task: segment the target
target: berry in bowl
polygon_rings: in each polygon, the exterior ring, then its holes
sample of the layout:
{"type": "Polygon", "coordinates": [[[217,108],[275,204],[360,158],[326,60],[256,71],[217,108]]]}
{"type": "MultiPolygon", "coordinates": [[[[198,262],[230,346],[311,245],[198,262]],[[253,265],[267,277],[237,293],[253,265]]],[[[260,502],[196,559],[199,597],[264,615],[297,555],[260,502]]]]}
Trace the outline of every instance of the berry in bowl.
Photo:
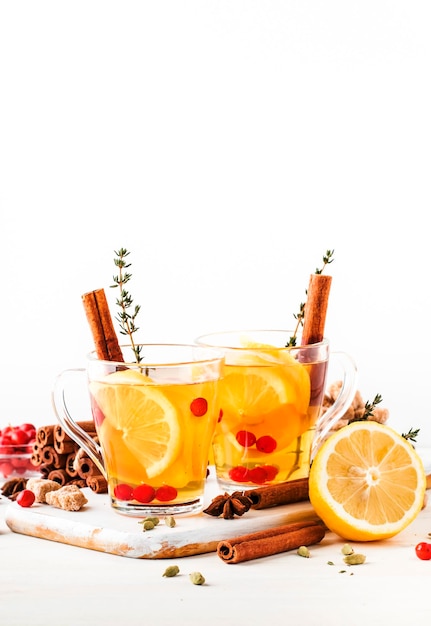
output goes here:
{"type": "Polygon", "coordinates": [[[0,482],[7,479],[19,477],[26,478],[40,476],[37,466],[33,464],[32,460],[33,450],[33,445],[36,439],[36,429],[34,425],[30,423],[24,423],[20,425],[8,425],[0,429],[0,482]]]}

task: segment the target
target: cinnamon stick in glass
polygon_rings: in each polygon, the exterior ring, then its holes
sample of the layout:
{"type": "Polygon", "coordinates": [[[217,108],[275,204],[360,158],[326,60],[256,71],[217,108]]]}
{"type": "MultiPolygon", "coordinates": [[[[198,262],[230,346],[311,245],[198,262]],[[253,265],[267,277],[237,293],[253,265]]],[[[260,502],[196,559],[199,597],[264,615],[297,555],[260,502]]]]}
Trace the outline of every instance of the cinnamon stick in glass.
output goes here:
{"type": "Polygon", "coordinates": [[[301,478],[290,481],[249,490],[245,493],[252,501],[251,509],[263,509],[309,500],[309,482],[308,478],[301,478]]]}
{"type": "Polygon", "coordinates": [[[82,295],[82,299],[85,311],[92,335],[95,346],[97,357],[102,360],[124,362],[124,360],[113,325],[105,293],[103,289],[99,289],[82,295]]]}
{"type": "Polygon", "coordinates": [[[328,303],[332,277],[327,275],[317,274],[312,274],[310,278],[304,315],[302,334],[302,345],[312,344],[320,342],[324,337],[324,333],[328,303]]]}
{"type": "Polygon", "coordinates": [[[305,522],[290,523],[286,525],[240,536],[236,538],[222,541],[217,544],[217,554],[223,561],[229,564],[233,564],[264,557],[299,548],[301,546],[306,546],[318,543],[322,540],[325,535],[325,527],[320,523],[311,521],[305,522]]]}

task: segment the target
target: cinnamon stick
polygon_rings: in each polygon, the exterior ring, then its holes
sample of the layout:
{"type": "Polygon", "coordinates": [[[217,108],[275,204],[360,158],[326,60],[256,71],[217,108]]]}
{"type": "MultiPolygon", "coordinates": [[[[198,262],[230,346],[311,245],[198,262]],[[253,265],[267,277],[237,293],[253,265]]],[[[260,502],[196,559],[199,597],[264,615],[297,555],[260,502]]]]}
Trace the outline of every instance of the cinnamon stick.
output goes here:
{"type": "MultiPolygon", "coordinates": [[[[54,440],[59,442],[66,441],[73,441],[66,431],[64,431],[60,424],[54,426],[54,440]]],[[[77,423],[80,428],[91,435],[94,435],[96,431],[94,422],[91,419],[86,421],[78,421],[77,423]]]]}
{"type": "Polygon", "coordinates": [[[41,476],[41,478],[48,478],[50,471],[55,471],[48,466],[43,466],[41,465],[39,469],[41,476]]]}
{"type": "Polygon", "coordinates": [[[32,453],[30,459],[31,464],[36,467],[40,466],[41,462],[41,450],[39,450],[37,445],[34,442],[32,453]]]}
{"type": "Polygon", "coordinates": [[[309,499],[309,482],[308,477],[294,480],[246,491],[246,494],[252,501],[251,509],[262,509],[274,507],[297,502],[305,501],[309,499]]]}
{"type": "Polygon", "coordinates": [[[88,476],[86,480],[86,485],[95,493],[107,493],[108,489],[107,482],[103,476],[103,474],[88,476]]]}
{"type": "Polygon", "coordinates": [[[46,466],[50,466],[54,469],[64,468],[66,460],[67,455],[58,453],[53,446],[49,445],[45,445],[41,451],[41,460],[42,464],[46,466]]]}
{"type": "Polygon", "coordinates": [[[92,335],[95,346],[97,357],[103,360],[124,362],[124,360],[113,325],[105,293],[103,289],[99,289],[82,295],[82,299],[85,311],[92,335]]]}
{"type": "Polygon", "coordinates": [[[54,469],[48,473],[47,478],[54,481],[58,483],[62,486],[66,485],[69,481],[70,479],[65,469],[54,469]]]}
{"type": "Polygon", "coordinates": [[[324,333],[329,295],[332,280],[331,276],[319,274],[311,274],[307,294],[302,333],[302,345],[314,344],[320,342],[324,337],[324,333]]]}
{"type": "Polygon", "coordinates": [[[73,478],[69,480],[67,484],[70,485],[75,485],[81,488],[83,488],[87,487],[86,481],[83,479],[77,478],[73,478]]]}
{"type": "Polygon", "coordinates": [[[70,477],[75,478],[78,474],[77,470],[75,466],[75,459],[77,452],[75,449],[74,451],[67,455],[66,459],[65,468],[70,477]]]}
{"type": "Polygon", "coordinates": [[[94,462],[87,456],[84,455],[79,457],[77,456],[75,460],[75,464],[74,465],[77,470],[78,476],[84,479],[88,479],[88,477],[96,475],[100,475],[100,471],[94,462]]]}
{"type": "Polygon", "coordinates": [[[53,444],[54,432],[54,425],[43,426],[38,428],[36,432],[36,442],[42,447],[46,445],[50,445],[53,444]]]}
{"type": "MultiPolygon", "coordinates": [[[[60,424],[57,424],[54,429],[54,447],[57,452],[61,454],[69,454],[76,450],[77,446],[76,442],[64,431],[60,424]]],[[[79,426],[91,436],[93,437],[96,436],[94,421],[80,421],[82,422],[77,422],[79,426]]]]}
{"type": "Polygon", "coordinates": [[[301,546],[306,546],[318,543],[322,540],[325,535],[325,528],[322,524],[313,521],[292,523],[286,525],[240,536],[229,540],[224,540],[218,543],[217,548],[217,554],[223,561],[229,564],[233,564],[264,557],[299,548],[301,546]]]}
{"type": "Polygon", "coordinates": [[[69,441],[59,442],[55,441],[54,443],[54,447],[57,452],[61,454],[68,454],[74,451],[76,446],[76,445],[73,441],[69,441]]]}

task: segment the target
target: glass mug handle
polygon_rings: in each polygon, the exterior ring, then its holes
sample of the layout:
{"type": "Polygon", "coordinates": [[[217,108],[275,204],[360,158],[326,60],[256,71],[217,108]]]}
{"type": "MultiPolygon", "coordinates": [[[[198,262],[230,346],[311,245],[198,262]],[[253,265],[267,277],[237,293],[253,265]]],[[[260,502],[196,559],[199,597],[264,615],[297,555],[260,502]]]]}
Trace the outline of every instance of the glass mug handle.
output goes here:
{"type": "Polygon", "coordinates": [[[346,412],[350,406],[354,398],[357,387],[357,368],[353,359],[345,352],[336,351],[330,353],[329,361],[336,361],[342,368],[342,383],[339,394],[334,403],[321,414],[316,424],[316,433],[313,441],[311,455],[311,460],[313,459],[318,449],[328,434],[332,429],[336,423],[346,412]]]}
{"type": "Polygon", "coordinates": [[[79,425],[72,417],[66,401],[66,390],[68,383],[74,378],[86,376],[86,369],[82,368],[64,370],[59,374],[55,380],[52,392],[52,402],[54,411],[61,426],[64,430],[88,455],[94,462],[106,480],[107,475],[105,470],[101,448],[79,425]]]}

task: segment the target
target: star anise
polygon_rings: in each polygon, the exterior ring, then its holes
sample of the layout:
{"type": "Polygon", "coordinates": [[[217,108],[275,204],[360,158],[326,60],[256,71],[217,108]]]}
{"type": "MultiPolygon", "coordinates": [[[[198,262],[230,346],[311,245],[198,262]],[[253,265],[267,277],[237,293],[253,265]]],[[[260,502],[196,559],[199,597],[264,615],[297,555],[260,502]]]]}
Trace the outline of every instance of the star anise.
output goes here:
{"type": "Polygon", "coordinates": [[[1,489],[1,494],[6,497],[12,500],[15,500],[19,492],[26,488],[27,479],[24,478],[20,477],[18,478],[14,478],[9,480],[4,483],[1,489]]]}
{"type": "Polygon", "coordinates": [[[207,508],[203,512],[209,515],[216,517],[222,516],[225,519],[233,519],[235,515],[237,516],[241,516],[249,510],[252,504],[252,500],[242,492],[237,491],[231,494],[226,493],[215,497],[207,508]]]}

